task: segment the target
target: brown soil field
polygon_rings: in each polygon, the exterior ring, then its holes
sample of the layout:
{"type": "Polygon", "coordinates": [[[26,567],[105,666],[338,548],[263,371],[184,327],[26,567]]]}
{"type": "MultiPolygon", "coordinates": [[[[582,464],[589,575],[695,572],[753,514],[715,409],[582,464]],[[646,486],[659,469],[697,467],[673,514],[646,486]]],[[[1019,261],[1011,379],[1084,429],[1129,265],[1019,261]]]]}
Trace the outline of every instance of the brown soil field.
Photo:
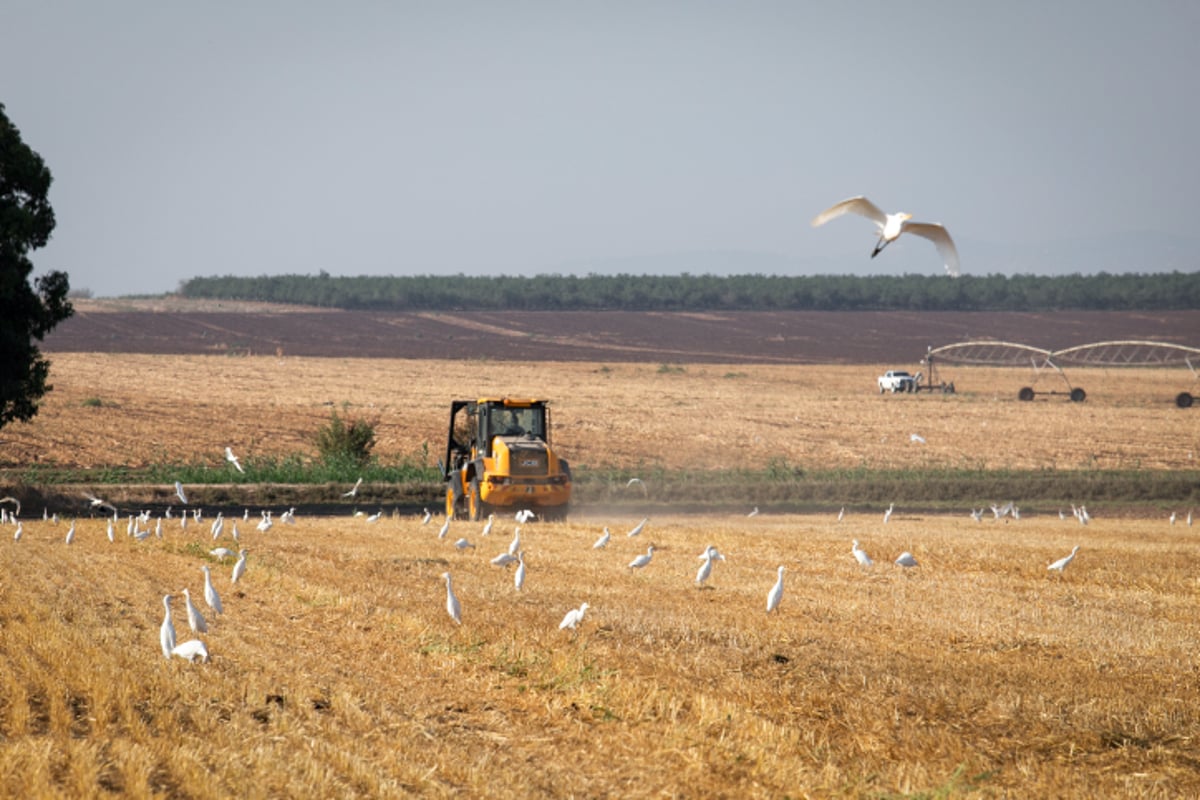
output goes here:
{"type": "Polygon", "coordinates": [[[45,351],[168,354],[227,354],[418,359],[480,359],[535,363],[547,361],[760,364],[914,363],[930,348],[973,339],[997,339],[1053,350],[1100,341],[1139,339],[1195,346],[1200,324],[1200,310],[1153,313],[1097,312],[1013,313],[902,312],[729,312],[707,313],[540,312],[386,313],[319,310],[254,304],[167,300],[79,300],[75,316],[61,323],[46,339],[45,351]]]}
{"type": "Polygon", "coordinates": [[[576,468],[756,469],[775,463],[802,468],[1129,469],[1196,469],[1200,444],[1196,410],[1175,408],[1173,396],[1196,383],[1186,369],[1072,369],[1071,382],[1088,390],[1087,402],[1073,403],[1053,394],[1028,403],[1017,400],[1018,388],[1032,384],[1040,391],[1065,389],[1059,377],[1017,368],[943,368],[943,378],[957,384],[957,394],[879,395],[875,377],[894,364],[813,366],[556,362],[527,363],[481,359],[427,360],[75,353],[50,353],[52,389],[32,423],[8,425],[0,434],[0,467],[40,464],[83,466],[207,463],[224,469],[223,450],[229,445],[244,459],[315,452],[313,437],[333,413],[375,421],[380,459],[435,462],[444,446],[450,399],[494,396],[551,398],[554,443],[576,468]]]}

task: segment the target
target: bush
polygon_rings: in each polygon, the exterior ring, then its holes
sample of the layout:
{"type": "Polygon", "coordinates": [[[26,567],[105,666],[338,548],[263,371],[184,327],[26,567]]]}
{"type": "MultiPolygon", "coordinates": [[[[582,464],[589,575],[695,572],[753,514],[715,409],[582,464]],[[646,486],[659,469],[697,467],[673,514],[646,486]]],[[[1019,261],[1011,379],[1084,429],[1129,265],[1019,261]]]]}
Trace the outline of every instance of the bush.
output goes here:
{"type": "Polygon", "coordinates": [[[376,443],[375,430],[375,423],[361,419],[353,420],[344,420],[334,411],[327,426],[317,432],[316,443],[321,460],[328,465],[350,463],[365,467],[370,462],[372,449],[376,443]]]}

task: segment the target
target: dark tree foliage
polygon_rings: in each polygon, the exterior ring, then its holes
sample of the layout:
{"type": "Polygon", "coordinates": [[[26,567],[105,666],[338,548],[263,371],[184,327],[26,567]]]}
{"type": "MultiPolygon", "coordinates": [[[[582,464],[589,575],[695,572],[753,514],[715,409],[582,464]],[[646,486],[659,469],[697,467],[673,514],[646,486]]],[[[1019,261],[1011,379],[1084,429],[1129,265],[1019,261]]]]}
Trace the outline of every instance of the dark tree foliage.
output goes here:
{"type": "Polygon", "coordinates": [[[943,276],[783,276],[754,274],[727,276],[700,275],[662,276],[649,275],[496,277],[464,276],[331,277],[323,271],[319,276],[285,275],[247,278],[230,276],[194,278],[182,284],[181,291],[187,297],[265,301],[353,309],[409,311],[440,310],[624,310],[628,311],[779,310],[869,311],[874,310],[954,311],[1175,310],[1200,308],[1200,273],[1066,275],[1062,276],[1004,275],[966,276],[954,279],[943,276]]]}
{"type": "Polygon", "coordinates": [[[69,285],[66,273],[54,271],[37,278],[36,289],[28,282],[33,266],[26,253],[46,245],[55,226],[55,217],[47,197],[52,177],[40,156],[26,145],[0,103],[0,428],[14,420],[27,421],[37,414],[39,399],[51,388],[46,382],[50,365],[41,355],[35,341],[39,341],[61,321],[74,312],[67,298],[69,285]]]}

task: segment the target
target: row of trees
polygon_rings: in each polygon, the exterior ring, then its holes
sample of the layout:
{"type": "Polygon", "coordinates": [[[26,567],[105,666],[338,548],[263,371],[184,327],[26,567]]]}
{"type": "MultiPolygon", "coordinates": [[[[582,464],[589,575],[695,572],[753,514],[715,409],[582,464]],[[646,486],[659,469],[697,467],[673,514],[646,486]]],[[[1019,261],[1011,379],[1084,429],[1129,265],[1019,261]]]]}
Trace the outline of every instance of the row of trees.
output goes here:
{"type": "Polygon", "coordinates": [[[1200,308],[1200,273],[1040,276],[965,276],[955,279],[939,276],[838,276],[715,275],[462,276],[379,276],[333,277],[323,272],[316,276],[303,275],[196,277],[181,285],[181,294],[193,298],[253,300],[340,308],[407,311],[472,309],[477,310],[831,310],[1018,311],[1079,310],[1163,310],[1200,308]]]}

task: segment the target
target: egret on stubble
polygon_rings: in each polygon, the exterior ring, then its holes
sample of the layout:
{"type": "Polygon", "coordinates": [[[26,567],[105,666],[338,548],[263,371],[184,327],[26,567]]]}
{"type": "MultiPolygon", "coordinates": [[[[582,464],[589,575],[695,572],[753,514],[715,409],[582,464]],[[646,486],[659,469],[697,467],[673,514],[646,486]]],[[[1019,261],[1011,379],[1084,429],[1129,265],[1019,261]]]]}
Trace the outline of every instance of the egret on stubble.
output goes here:
{"type": "Polygon", "coordinates": [[[697,586],[702,587],[711,574],[713,565],[713,553],[716,548],[711,548],[704,553],[704,560],[697,573],[695,579],[697,586]]]}
{"type": "Polygon", "coordinates": [[[446,605],[447,613],[456,623],[461,624],[461,605],[452,588],[452,581],[450,573],[446,571],[441,577],[446,581],[446,590],[447,594],[446,605]]]}
{"type": "Polygon", "coordinates": [[[518,559],[518,566],[514,576],[514,583],[515,587],[518,591],[522,589],[526,574],[526,567],[523,556],[523,551],[519,551],[517,555],[518,559]]]}
{"type": "Polygon", "coordinates": [[[209,659],[209,655],[205,644],[199,640],[189,640],[178,645],[171,650],[171,654],[182,658],[193,664],[198,657],[202,663],[207,663],[209,659]]]}
{"type": "Polygon", "coordinates": [[[768,595],[766,609],[767,613],[771,613],[777,609],[781,601],[784,587],[784,579],[785,567],[781,564],[778,568],[778,575],[777,580],[768,595]]]}
{"type": "Polygon", "coordinates": [[[245,572],[246,566],[246,562],[247,550],[241,549],[239,552],[239,558],[234,566],[231,577],[231,583],[236,584],[245,572]]]}
{"type": "Polygon", "coordinates": [[[593,545],[593,549],[602,549],[606,547],[610,541],[611,535],[608,527],[605,527],[601,536],[597,539],[593,545]]]}
{"type": "Polygon", "coordinates": [[[953,277],[959,276],[959,257],[953,241],[946,229],[941,224],[912,222],[912,215],[907,213],[887,214],[864,196],[856,196],[840,202],[823,211],[813,219],[812,226],[818,227],[833,219],[848,213],[854,213],[872,220],[876,224],[878,241],[870,257],[876,257],[885,247],[904,233],[914,234],[932,241],[943,261],[946,272],[953,277]]]}
{"type": "Polygon", "coordinates": [[[1056,571],[1061,575],[1065,569],[1073,560],[1079,548],[1078,544],[1073,548],[1070,554],[1054,562],[1047,567],[1048,571],[1056,571]]]}
{"type": "Polygon", "coordinates": [[[894,563],[902,567],[909,568],[918,566],[918,563],[910,552],[904,551],[896,560],[894,563]]]}
{"type": "Polygon", "coordinates": [[[163,596],[162,602],[165,610],[165,615],[160,628],[160,643],[164,657],[169,660],[172,652],[176,644],[176,634],[173,623],[170,605],[171,597],[169,594],[163,596]]]}
{"type": "Polygon", "coordinates": [[[205,577],[204,595],[207,603],[218,615],[223,613],[222,603],[216,590],[212,583],[209,565],[202,565],[201,568],[205,577]]]}
{"type": "Polygon", "coordinates": [[[635,527],[628,532],[627,536],[632,537],[640,535],[649,521],[648,517],[642,519],[635,527]]]}
{"type": "Polygon", "coordinates": [[[655,549],[653,545],[649,545],[646,554],[642,554],[633,559],[627,566],[631,569],[639,569],[643,568],[649,564],[652,558],[655,549]]]}
{"type": "Polygon", "coordinates": [[[569,610],[560,623],[559,628],[561,630],[568,629],[575,630],[583,619],[586,611],[589,607],[588,603],[584,601],[579,608],[569,610]]]}
{"type": "Polygon", "coordinates": [[[873,565],[873,561],[865,551],[860,549],[858,540],[856,539],[852,541],[852,553],[857,561],[860,565],[868,567],[873,565]]]}
{"type": "Polygon", "coordinates": [[[194,604],[191,599],[189,590],[184,587],[183,592],[185,599],[185,604],[188,622],[189,626],[193,632],[202,633],[207,632],[207,626],[206,621],[199,610],[194,604]]]}

